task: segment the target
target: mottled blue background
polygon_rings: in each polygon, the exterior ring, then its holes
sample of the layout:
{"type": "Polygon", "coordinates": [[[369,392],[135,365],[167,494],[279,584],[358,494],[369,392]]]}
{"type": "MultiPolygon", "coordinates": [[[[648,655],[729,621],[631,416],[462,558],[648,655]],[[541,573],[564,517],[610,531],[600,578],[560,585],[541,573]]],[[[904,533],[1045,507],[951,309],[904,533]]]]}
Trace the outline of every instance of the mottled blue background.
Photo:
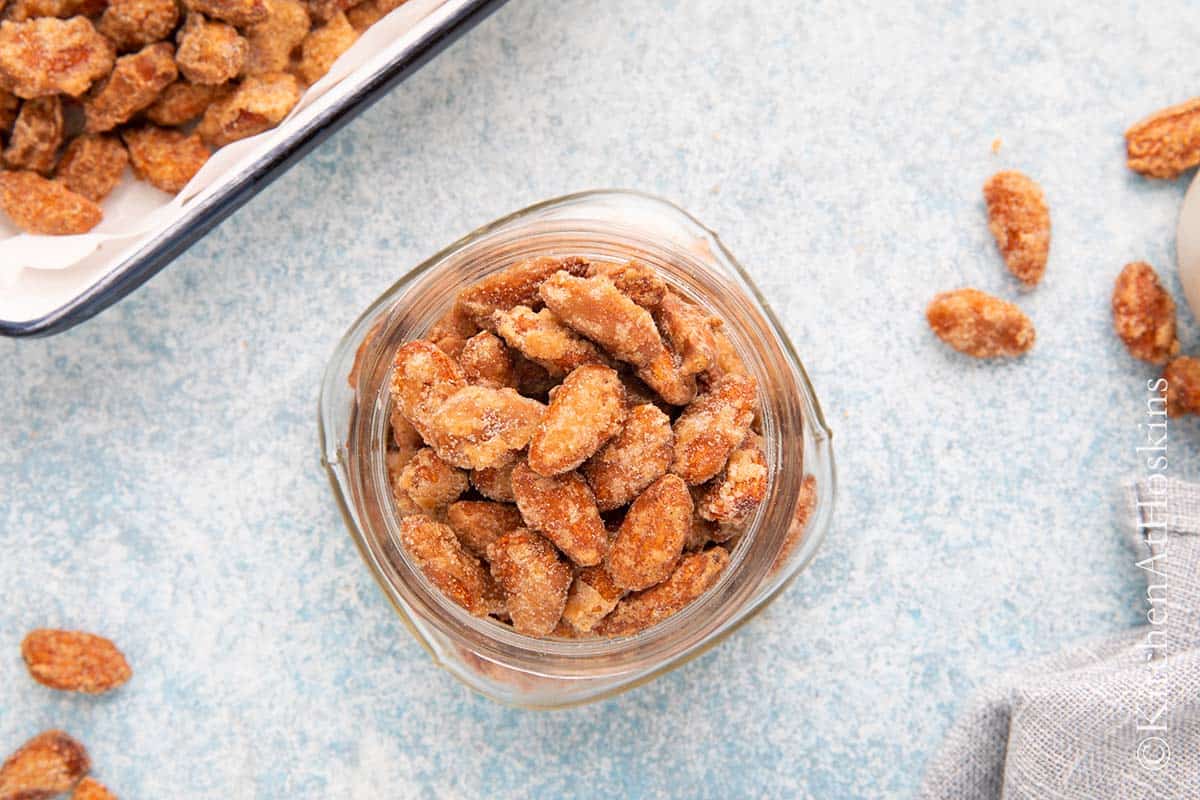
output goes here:
{"type": "MultiPolygon", "coordinates": [[[[1139,620],[1139,579],[1119,535],[1118,482],[1133,471],[1147,367],[1130,359],[1109,329],[1110,284],[1125,260],[1149,259],[1176,293],[1172,229],[1185,182],[1144,182],[1123,168],[1123,128],[1149,111],[1193,95],[1200,20],[1190,3],[943,2],[512,2],[269,188],[124,304],[53,340],[0,343],[0,752],[47,726],[65,726],[92,748],[98,773],[122,798],[537,797],[906,797],[969,692],[999,671],[1085,635],[1123,630],[1139,620]],[[592,707],[556,713],[514,711],[475,696],[433,666],[384,601],[344,531],[318,462],[315,423],[317,384],[334,343],[360,310],[406,269],[472,228],[535,201],[578,189],[615,186],[645,189],[679,202],[720,233],[772,299],[807,364],[834,430],[842,483],[835,525],[819,560],[772,608],[715,651],[646,687],[592,707]],[[1018,364],[977,364],[946,350],[927,332],[921,311],[933,293],[965,283],[1019,300],[1038,326],[1038,347],[1018,364]],[[77,626],[110,634],[128,651],[137,675],[126,689],[99,700],[54,694],[27,679],[16,650],[23,631],[36,625],[77,626]],[[1043,183],[1053,211],[1054,241],[1047,278],[1035,292],[1021,295],[999,261],[986,228],[979,186],[999,167],[1023,168],[1043,183]]],[[[1172,427],[1173,475],[1196,477],[1196,425],[1172,427]]],[[[1190,312],[1181,311],[1185,350],[1200,344],[1190,312]]]]}

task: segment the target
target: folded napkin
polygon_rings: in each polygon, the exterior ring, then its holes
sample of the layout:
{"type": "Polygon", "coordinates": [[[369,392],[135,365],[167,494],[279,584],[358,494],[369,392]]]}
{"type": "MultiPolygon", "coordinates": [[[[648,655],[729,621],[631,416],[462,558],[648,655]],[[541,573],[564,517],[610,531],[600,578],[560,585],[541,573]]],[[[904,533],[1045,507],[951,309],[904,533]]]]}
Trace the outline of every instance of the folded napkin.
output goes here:
{"type": "Polygon", "coordinates": [[[924,800],[1128,800],[1200,798],[1200,485],[1157,476],[1131,485],[1127,491],[1132,516],[1128,531],[1147,582],[1147,624],[1109,639],[1079,646],[1010,675],[977,698],[966,715],[953,726],[941,751],[929,764],[919,796],[924,800]]]}

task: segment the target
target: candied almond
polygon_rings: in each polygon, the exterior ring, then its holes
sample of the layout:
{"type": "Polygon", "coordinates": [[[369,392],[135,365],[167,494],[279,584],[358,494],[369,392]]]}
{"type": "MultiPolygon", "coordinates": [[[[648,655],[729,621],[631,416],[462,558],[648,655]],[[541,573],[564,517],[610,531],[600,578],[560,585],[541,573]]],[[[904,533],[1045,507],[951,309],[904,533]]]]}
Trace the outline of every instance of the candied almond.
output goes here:
{"type": "Polygon", "coordinates": [[[508,310],[497,311],[493,316],[493,324],[496,331],[508,345],[519,351],[523,356],[545,368],[553,376],[562,376],[584,364],[604,364],[606,360],[592,342],[581,337],[557,319],[550,310],[545,309],[535,312],[527,306],[520,305],[508,310]]]}
{"type": "Polygon", "coordinates": [[[542,282],[538,290],[542,299],[558,318],[579,333],[597,343],[616,359],[641,367],[649,364],[663,352],[665,348],[650,313],[617,289],[607,277],[579,278],[565,272],[557,272],[542,282]]]}
{"type": "Polygon", "coordinates": [[[704,485],[697,500],[697,512],[701,517],[721,523],[736,523],[745,520],[762,500],[766,493],[768,478],[768,466],[758,435],[750,433],[731,454],[722,472],[710,482],[704,485]]]}
{"type": "Polygon", "coordinates": [[[97,32],[88,18],[77,16],[67,20],[46,17],[20,22],[0,21],[0,87],[22,98],[32,98],[60,94],[79,96],[95,81],[107,75],[113,67],[115,52],[114,44],[97,32]]]}
{"type": "Polygon", "coordinates": [[[25,169],[48,175],[53,169],[58,158],[58,152],[64,138],[64,119],[61,99],[57,96],[28,99],[21,105],[7,146],[3,152],[4,163],[11,169],[25,169]]]}
{"type": "Polygon", "coordinates": [[[339,11],[331,17],[324,24],[308,33],[304,38],[300,46],[300,58],[296,68],[299,78],[307,85],[314,84],[329,71],[333,64],[358,39],[358,32],[351,26],[344,13],[339,11]]]}
{"type": "Polygon", "coordinates": [[[117,800],[116,795],[100,782],[90,777],[85,777],[75,788],[71,795],[71,800],[117,800]]]}
{"type": "Polygon", "coordinates": [[[692,602],[714,585],[729,562],[729,553],[723,547],[714,547],[704,551],[685,555],[666,580],[648,589],[628,595],[619,602],[611,613],[599,622],[594,629],[597,634],[612,637],[630,635],[652,626],[672,615],[692,602]]]}
{"type": "Polygon", "coordinates": [[[308,34],[312,25],[305,5],[297,0],[266,0],[266,18],[250,27],[246,32],[249,48],[244,74],[251,75],[285,71],[289,68],[292,54],[308,34]]]}
{"type": "Polygon", "coordinates": [[[397,450],[406,453],[406,459],[412,456],[418,450],[424,446],[423,439],[417,431],[399,412],[397,407],[393,407],[389,417],[392,445],[397,450]]]}
{"type": "Polygon", "coordinates": [[[174,48],[170,43],[161,42],[147,46],[138,52],[118,58],[110,75],[98,85],[84,102],[85,131],[89,133],[106,132],[131,119],[135,114],[153,104],[163,90],[177,78],[178,71],[174,58],[174,48]]]}
{"type": "Polygon", "coordinates": [[[309,14],[315,22],[325,23],[334,17],[337,13],[347,11],[357,0],[306,0],[306,6],[309,14]]]}
{"type": "Polygon", "coordinates": [[[36,629],[27,634],[22,642],[21,651],[30,675],[41,684],[55,689],[93,694],[103,693],[121,686],[131,678],[132,672],[124,656],[110,640],[87,632],[46,629],[36,629]]]}
{"type": "Polygon", "coordinates": [[[655,317],[665,337],[680,360],[679,370],[683,377],[706,373],[716,362],[716,343],[713,336],[714,318],[699,306],[682,298],[674,292],[669,292],[661,299],[655,317]]]}
{"type": "Polygon", "coordinates": [[[1027,316],[1015,305],[972,288],[964,288],[939,294],[931,302],[926,311],[928,325],[942,341],[958,351],[977,358],[1012,357],[1021,355],[1033,347],[1036,337],[1033,325],[1027,316]]]}
{"type": "Polygon", "coordinates": [[[1125,133],[1127,148],[1127,165],[1132,170],[1151,178],[1173,178],[1185,171],[1200,164],[1200,98],[1194,98],[1183,103],[1163,109],[1131,126],[1125,133]]]}
{"type": "Polygon", "coordinates": [[[0,766],[0,800],[42,800],[69,791],[87,774],[91,766],[90,758],[83,745],[62,730],[48,730],[27,741],[0,766]]]}
{"type": "Polygon", "coordinates": [[[1174,359],[1167,364],[1163,376],[1167,384],[1165,393],[1167,415],[1173,418],[1191,414],[1200,413],[1200,360],[1191,357],[1183,356],[1174,359]]]}
{"type": "Polygon", "coordinates": [[[672,405],[686,405],[694,399],[697,389],[695,375],[684,373],[680,357],[665,345],[659,354],[646,365],[637,370],[638,377],[656,391],[663,400],[672,405]]]}
{"type": "Polygon", "coordinates": [[[182,125],[199,117],[214,103],[226,98],[233,92],[232,84],[223,84],[209,85],[192,83],[184,79],[180,79],[166,87],[153,104],[146,109],[145,116],[155,124],[168,127],[182,125]]]}
{"type": "Polygon", "coordinates": [[[131,165],[136,175],[162,191],[176,193],[183,189],[209,158],[210,150],[196,133],[186,135],[179,130],[163,128],[151,124],[124,130],[122,136],[129,153],[131,165]]]}
{"type": "Polygon", "coordinates": [[[118,184],[129,162],[128,151],[117,137],[108,135],[83,134],[72,139],[66,148],[56,168],[55,177],[69,189],[97,203],[103,201],[118,184]]]}
{"type": "Polygon", "coordinates": [[[667,474],[655,481],[631,505],[611,544],[606,564],[616,585],[628,590],[642,590],[660,582],[670,574],[681,553],[691,530],[693,502],[687,486],[679,476],[667,474]]]}
{"type": "Polygon", "coordinates": [[[587,277],[603,276],[608,278],[619,290],[640,306],[650,309],[657,307],[664,297],[667,291],[666,283],[655,270],[635,260],[631,260],[623,263],[603,262],[592,262],[587,273],[587,277]]]}
{"type": "Polygon", "coordinates": [[[994,175],[985,182],[983,190],[988,212],[990,230],[1010,271],[1028,287],[1036,285],[1044,274],[1050,246],[1051,226],[1049,210],[1040,186],[1024,174],[1016,171],[1002,171],[994,175]]]}
{"type": "Polygon", "coordinates": [[[753,419],[757,402],[756,382],[751,378],[730,373],[722,378],[688,405],[674,424],[674,450],[671,471],[693,485],[705,483],[719,473],[724,466],[730,454],[744,439],[753,419]]]}
{"type": "Polygon", "coordinates": [[[568,557],[580,566],[590,566],[598,563],[603,559],[608,543],[606,531],[591,491],[584,480],[575,472],[549,477],[542,476],[535,472],[523,461],[514,466],[511,479],[516,502],[526,525],[546,536],[568,557]]]}
{"type": "Polygon", "coordinates": [[[509,310],[517,306],[540,307],[539,288],[544,281],[557,272],[564,271],[574,275],[586,273],[587,262],[576,258],[561,259],[544,256],[523,261],[487,276],[459,292],[456,306],[470,316],[479,327],[490,328],[493,324],[493,318],[496,312],[509,310]]]}
{"type": "Polygon", "coordinates": [[[190,12],[197,12],[211,19],[218,19],[237,27],[246,27],[262,22],[268,18],[268,9],[265,0],[183,0],[184,7],[190,12]]]}
{"type": "Polygon", "coordinates": [[[714,325],[712,332],[713,342],[715,350],[715,363],[709,370],[706,377],[709,383],[713,383],[725,374],[734,374],[748,376],[749,372],[736,348],[725,332],[723,325],[714,325]]]}
{"type": "Polygon", "coordinates": [[[817,486],[815,477],[807,473],[802,480],[793,517],[783,544],[773,563],[771,571],[776,571],[787,562],[796,547],[803,538],[809,520],[816,505],[817,496],[816,492],[817,486]]]}
{"type": "Polygon", "coordinates": [[[573,629],[565,635],[572,635],[589,633],[595,625],[613,609],[624,594],[624,590],[615,584],[605,568],[601,565],[578,569],[570,588],[561,618],[573,629]]]}
{"type": "Polygon", "coordinates": [[[486,557],[487,547],[499,537],[524,525],[520,512],[515,505],[499,502],[463,500],[451,504],[447,509],[447,520],[463,545],[469,552],[481,557],[486,557]]]}
{"type": "Polygon", "coordinates": [[[616,372],[608,367],[597,365],[585,365],[572,371],[551,394],[549,407],[529,442],[528,464],[536,472],[546,477],[574,470],[619,431],[626,415],[622,384],[616,372]]]}
{"type": "Polygon", "coordinates": [[[494,389],[482,386],[468,386],[459,390],[437,408],[436,413],[427,426],[426,440],[444,460],[468,470],[499,466],[513,461],[517,452],[525,448],[545,413],[545,406],[535,400],[523,397],[512,389],[494,389]]]}
{"type": "Polygon", "coordinates": [[[510,353],[513,359],[515,377],[518,391],[525,396],[541,398],[546,397],[551,389],[557,385],[557,380],[551,376],[545,368],[522,355],[519,351],[511,350],[510,353]]]}
{"type": "Polygon", "coordinates": [[[345,10],[347,18],[356,31],[361,33],[398,7],[403,4],[404,0],[365,0],[345,10]]]}
{"type": "Polygon", "coordinates": [[[481,331],[469,313],[456,304],[433,324],[425,338],[455,360],[459,358],[467,341],[481,331]]]}
{"type": "Polygon", "coordinates": [[[401,542],[405,550],[428,580],[453,601],[478,617],[503,611],[504,603],[499,588],[479,560],[465,551],[450,527],[423,515],[406,516],[401,522],[401,542]]]}
{"type": "Polygon", "coordinates": [[[543,537],[525,528],[519,528],[501,536],[488,546],[487,553],[492,575],[504,590],[507,611],[511,617],[514,629],[527,635],[542,636],[552,633],[563,613],[572,579],[571,569],[559,556],[553,545],[543,537]]]}
{"type": "Polygon", "coordinates": [[[0,206],[18,228],[24,231],[37,234],[64,235],[85,233],[95,227],[101,220],[102,212],[97,204],[59,184],[30,171],[15,172],[0,172],[0,206]]]}
{"type": "Polygon", "coordinates": [[[426,439],[434,416],[441,404],[466,384],[465,378],[458,363],[429,341],[417,340],[405,344],[398,350],[394,358],[394,369],[390,390],[394,402],[401,415],[426,439]]]}
{"type": "Polygon", "coordinates": [[[295,77],[287,73],[266,73],[245,78],[232,94],[210,104],[196,130],[207,143],[217,147],[258,134],[280,123],[299,101],[302,90],[295,77]]]}
{"type": "Polygon", "coordinates": [[[98,31],[112,41],[120,51],[133,51],[168,37],[175,28],[179,18],[179,10],[175,0],[109,0],[97,25],[98,31]]]}
{"type": "Polygon", "coordinates": [[[718,525],[711,521],[704,519],[697,514],[692,517],[689,533],[684,544],[684,552],[700,551],[709,544],[716,541],[720,534],[718,525]]]}
{"type": "Polygon", "coordinates": [[[1154,269],[1146,262],[1133,262],[1125,266],[1117,278],[1112,295],[1112,306],[1115,329],[1133,357],[1157,364],[1164,364],[1179,351],[1180,346],[1176,336],[1175,304],[1169,293],[1163,288],[1154,269]]]}
{"type": "Polygon", "coordinates": [[[397,489],[404,492],[410,500],[427,513],[432,514],[453,502],[468,488],[467,473],[441,460],[431,448],[423,448],[412,456],[401,471],[396,485],[397,489]]]}
{"type": "Polygon", "coordinates": [[[484,330],[467,340],[459,357],[459,361],[468,383],[499,389],[516,387],[516,378],[511,358],[505,344],[495,335],[484,330]]]}
{"type": "Polygon", "coordinates": [[[470,474],[470,481],[475,490],[485,497],[498,502],[511,503],[515,502],[515,494],[513,493],[511,477],[515,462],[499,467],[475,469],[470,474]]]}
{"type": "Polygon", "coordinates": [[[629,411],[621,431],[584,464],[581,471],[594,492],[600,511],[611,511],[629,503],[658,478],[665,474],[671,463],[673,452],[673,435],[670,418],[653,404],[642,404],[634,407],[629,411]]]}
{"type": "Polygon", "coordinates": [[[243,68],[248,51],[248,43],[233,26],[222,22],[207,21],[201,13],[189,12],[183,25],[177,34],[178,47],[176,55],[179,70],[187,80],[193,83],[214,85],[224,83],[236,77],[243,68]]]}

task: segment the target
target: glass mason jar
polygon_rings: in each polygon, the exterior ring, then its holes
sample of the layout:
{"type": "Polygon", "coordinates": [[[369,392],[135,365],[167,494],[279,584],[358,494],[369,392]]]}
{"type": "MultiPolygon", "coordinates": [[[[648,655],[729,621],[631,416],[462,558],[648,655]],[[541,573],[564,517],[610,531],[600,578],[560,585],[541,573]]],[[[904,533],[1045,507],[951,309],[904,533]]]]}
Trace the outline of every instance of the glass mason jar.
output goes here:
{"type": "Polygon", "coordinates": [[[327,368],[320,395],[319,419],[322,460],[349,530],[367,564],[408,628],[438,663],[470,687],[495,700],[524,707],[555,708],[599,700],[663,674],[716,644],[768,603],[811,561],[828,527],[836,489],[830,434],[810,383],[788,337],[751,280],[713,233],[672,203],[629,191],[593,191],[542,202],[478,229],[413,269],[367,308],[341,340],[327,368]],[[671,285],[724,319],[726,332],[761,389],[760,423],[770,474],[767,493],[732,550],[730,562],[716,584],[698,600],[654,626],[630,636],[610,639],[543,639],[526,636],[493,619],[475,617],[442,595],[410,561],[399,544],[399,523],[386,466],[392,356],[402,343],[419,337],[450,308],[459,289],[495,271],[535,255],[580,256],[593,261],[639,260],[655,267],[671,285]]]}

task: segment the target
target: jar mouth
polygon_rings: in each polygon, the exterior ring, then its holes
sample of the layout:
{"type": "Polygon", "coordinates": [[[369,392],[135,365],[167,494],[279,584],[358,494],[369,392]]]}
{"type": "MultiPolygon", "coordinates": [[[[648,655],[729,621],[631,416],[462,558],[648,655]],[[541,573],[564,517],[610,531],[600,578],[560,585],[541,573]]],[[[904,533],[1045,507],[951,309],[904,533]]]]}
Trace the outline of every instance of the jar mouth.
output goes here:
{"type": "MultiPolygon", "coordinates": [[[[403,277],[354,326],[349,337],[355,345],[368,322],[379,319],[384,305],[391,304],[378,332],[366,346],[351,405],[348,438],[342,439],[345,477],[350,500],[342,504],[352,533],[385,593],[418,631],[427,625],[479,657],[532,675],[559,678],[648,672],[668,661],[688,657],[754,612],[811,561],[825,532],[833,498],[833,469],[830,433],[810,382],[791,343],[761,293],[713,233],[673,204],[639,193],[602,190],[550,200],[504,218],[456,242],[403,277]],[[760,387],[762,434],[770,470],[766,497],[755,511],[718,582],[694,602],[651,627],[626,637],[579,639],[539,638],[519,633],[499,621],[473,616],[434,588],[399,545],[400,516],[394,504],[385,462],[390,406],[391,357],[402,343],[421,336],[450,306],[460,286],[534,255],[578,256],[595,261],[623,261],[634,257],[655,267],[671,286],[723,318],[726,332],[760,387]],[[773,557],[783,547],[804,472],[810,461],[820,465],[818,505],[788,565],[777,570],[773,557]],[[668,206],[680,229],[648,238],[639,205],[653,206],[658,215],[668,206]],[[571,206],[586,197],[593,205],[587,216],[572,216],[571,206]],[[612,205],[612,218],[596,219],[595,203],[612,205]]],[[[343,383],[345,374],[325,378],[343,383]]]]}

